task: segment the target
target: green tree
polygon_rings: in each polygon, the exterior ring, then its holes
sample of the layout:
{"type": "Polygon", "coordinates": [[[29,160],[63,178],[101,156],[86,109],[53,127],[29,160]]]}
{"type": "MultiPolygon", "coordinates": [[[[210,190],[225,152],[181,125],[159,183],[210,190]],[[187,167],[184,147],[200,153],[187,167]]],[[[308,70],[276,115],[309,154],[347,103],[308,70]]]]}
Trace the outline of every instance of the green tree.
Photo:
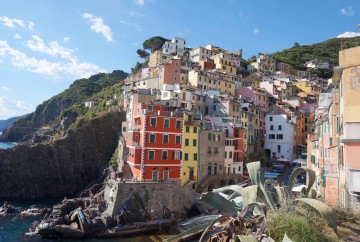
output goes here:
{"type": "Polygon", "coordinates": [[[161,48],[166,41],[168,41],[168,39],[166,39],[160,36],[156,36],[148,39],[143,42],[143,49],[146,50],[150,50],[151,52],[152,53],[157,50],[161,49],[161,48]]]}
{"type": "Polygon", "coordinates": [[[144,59],[149,56],[149,53],[144,50],[140,49],[139,48],[136,52],[139,56],[140,58],[144,59]]]}

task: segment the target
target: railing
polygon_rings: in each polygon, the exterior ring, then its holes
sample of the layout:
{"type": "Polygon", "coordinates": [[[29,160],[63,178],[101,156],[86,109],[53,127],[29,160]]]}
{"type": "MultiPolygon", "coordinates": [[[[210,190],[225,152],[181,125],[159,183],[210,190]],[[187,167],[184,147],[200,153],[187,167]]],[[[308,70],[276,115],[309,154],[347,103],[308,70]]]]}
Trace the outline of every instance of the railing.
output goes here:
{"type": "Polygon", "coordinates": [[[182,115],[183,114],[179,114],[174,111],[164,111],[160,110],[154,111],[150,111],[146,109],[141,109],[141,110],[140,114],[143,115],[149,115],[160,116],[177,117],[181,117],[182,115]]]}
{"type": "Polygon", "coordinates": [[[184,125],[196,126],[200,126],[201,122],[197,120],[192,120],[190,121],[184,121],[184,125]]]}

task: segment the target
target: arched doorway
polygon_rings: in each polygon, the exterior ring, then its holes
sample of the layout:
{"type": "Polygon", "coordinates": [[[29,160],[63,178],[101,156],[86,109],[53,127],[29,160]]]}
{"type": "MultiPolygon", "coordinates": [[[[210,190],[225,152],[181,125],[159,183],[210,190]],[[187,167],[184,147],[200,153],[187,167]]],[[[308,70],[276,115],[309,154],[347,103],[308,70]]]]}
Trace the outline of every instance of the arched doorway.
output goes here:
{"type": "Polygon", "coordinates": [[[208,191],[211,192],[215,187],[213,183],[211,183],[208,187],[208,191]]]}

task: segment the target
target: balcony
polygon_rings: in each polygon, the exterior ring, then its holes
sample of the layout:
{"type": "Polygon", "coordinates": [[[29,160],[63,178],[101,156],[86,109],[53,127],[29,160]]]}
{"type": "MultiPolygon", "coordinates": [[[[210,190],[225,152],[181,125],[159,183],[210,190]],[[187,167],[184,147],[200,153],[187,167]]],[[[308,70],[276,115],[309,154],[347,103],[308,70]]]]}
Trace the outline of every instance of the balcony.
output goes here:
{"type": "Polygon", "coordinates": [[[141,109],[141,110],[140,114],[143,115],[154,116],[158,116],[175,117],[182,117],[182,115],[181,113],[177,113],[174,111],[163,111],[159,110],[155,111],[150,111],[146,109],[141,109]]]}
{"type": "Polygon", "coordinates": [[[198,120],[192,120],[190,121],[184,121],[184,125],[195,126],[200,126],[201,122],[198,120]]]}

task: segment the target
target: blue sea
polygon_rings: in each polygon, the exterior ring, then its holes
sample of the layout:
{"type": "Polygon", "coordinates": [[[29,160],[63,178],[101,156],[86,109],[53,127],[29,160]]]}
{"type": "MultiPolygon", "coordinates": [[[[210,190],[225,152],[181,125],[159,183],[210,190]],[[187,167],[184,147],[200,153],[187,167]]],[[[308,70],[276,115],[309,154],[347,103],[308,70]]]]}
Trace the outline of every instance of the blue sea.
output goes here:
{"type": "MultiPolygon", "coordinates": [[[[25,233],[29,231],[29,229],[35,221],[39,221],[43,218],[40,216],[30,217],[10,216],[5,217],[0,217],[0,242],[54,242],[69,241],[74,242],[78,240],[43,240],[37,235],[25,235],[25,233]]],[[[160,231],[155,234],[145,234],[129,237],[121,238],[99,239],[90,239],[82,240],[80,241],[93,242],[158,242],[162,241],[162,238],[169,236],[167,231],[160,231]]],[[[48,207],[51,208],[55,204],[62,200],[62,198],[57,199],[9,199],[8,201],[15,207],[20,210],[24,210],[34,206],[40,208],[48,207]]],[[[0,207],[4,203],[5,199],[0,199],[0,207]]]]}
{"type": "MultiPolygon", "coordinates": [[[[6,149],[11,148],[17,145],[15,144],[17,143],[9,142],[0,142],[0,149],[6,149]]],[[[0,132],[0,137],[2,133],[3,132],[0,132]]]]}
{"type": "Polygon", "coordinates": [[[15,144],[17,143],[9,142],[0,142],[0,149],[6,149],[11,148],[17,145],[15,144]]]}

